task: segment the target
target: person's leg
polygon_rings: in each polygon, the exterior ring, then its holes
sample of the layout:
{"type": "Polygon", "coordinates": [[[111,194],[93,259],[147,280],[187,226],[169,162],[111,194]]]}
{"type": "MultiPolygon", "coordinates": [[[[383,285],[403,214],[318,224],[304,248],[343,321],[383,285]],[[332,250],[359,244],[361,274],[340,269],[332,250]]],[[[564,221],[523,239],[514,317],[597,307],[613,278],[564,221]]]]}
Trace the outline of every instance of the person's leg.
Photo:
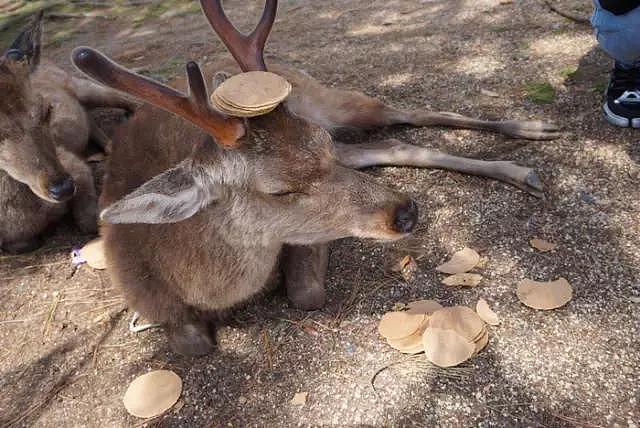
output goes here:
{"type": "Polygon", "coordinates": [[[600,47],[616,61],[606,93],[606,101],[603,107],[606,118],[611,123],[618,126],[640,128],[640,0],[634,9],[633,0],[624,2],[611,2],[607,0],[594,0],[595,8],[591,21],[600,47]],[[623,3],[628,7],[620,9],[623,3]]]}

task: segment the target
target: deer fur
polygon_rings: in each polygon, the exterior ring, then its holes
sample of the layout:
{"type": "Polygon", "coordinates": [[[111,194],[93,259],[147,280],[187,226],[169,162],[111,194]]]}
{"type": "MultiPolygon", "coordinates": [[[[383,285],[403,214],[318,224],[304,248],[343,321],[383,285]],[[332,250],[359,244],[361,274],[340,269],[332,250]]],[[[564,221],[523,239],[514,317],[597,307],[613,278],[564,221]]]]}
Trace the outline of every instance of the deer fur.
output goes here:
{"type": "MultiPolygon", "coordinates": [[[[244,121],[228,118],[211,108],[201,71],[194,62],[187,65],[189,96],[131,73],[90,48],[78,48],[72,56],[77,67],[92,78],[164,109],[145,104],[117,134],[100,203],[107,262],[113,279],[123,290],[130,305],[151,321],[165,324],[172,348],[186,355],[200,355],[210,351],[214,345],[212,320],[215,314],[239,304],[262,290],[276,272],[284,273],[288,295],[297,306],[312,310],[324,304],[324,287],[329,241],[349,236],[382,240],[400,239],[412,230],[417,220],[417,207],[409,198],[354,170],[379,163],[447,168],[500,179],[536,194],[542,187],[533,170],[507,162],[488,162],[455,157],[395,141],[347,146],[333,141],[329,132],[342,128],[367,128],[405,123],[417,126],[442,125],[490,130],[521,138],[544,139],[558,136],[556,127],[535,121],[482,121],[448,113],[397,110],[360,93],[326,88],[301,71],[271,63],[268,69],[284,76],[292,83],[291,96],[272,113],[244,121]]],[[[200,0],[206,16],[232,54],[237,64],[217,63],[210,70],[234,72],[266,69],[261,52],[275,15],[276,0],[267,0],[263,16],[256,30],[247,36],[239,34],[226,18],[219,1],[200,0]]],[[[215,87],[229,75],[225,72],[210,73],[215,87]]],[[[171,86],[185,86],[184,80],[178,79],[171,86]]]]}
{"type": "Polygon", "coordinates": [[[42,15],[39,15],[16,39],[0,58],[0,179],[0,248],[12,252],[27,251],[39,246],[39,237],[48,226],[58,221],[67,211],[71,211],[77,225],[83,232],[95,233],[97,229],[97,198],[91,170],[81,157],[91,136],[100,143],[106,144],[109,140],[91,122],[86,110],[87,106],[101,105],[132,108],[133,104],[116,92],[83,79],[74,78],[51,63],[40,60],[42,15]]]}

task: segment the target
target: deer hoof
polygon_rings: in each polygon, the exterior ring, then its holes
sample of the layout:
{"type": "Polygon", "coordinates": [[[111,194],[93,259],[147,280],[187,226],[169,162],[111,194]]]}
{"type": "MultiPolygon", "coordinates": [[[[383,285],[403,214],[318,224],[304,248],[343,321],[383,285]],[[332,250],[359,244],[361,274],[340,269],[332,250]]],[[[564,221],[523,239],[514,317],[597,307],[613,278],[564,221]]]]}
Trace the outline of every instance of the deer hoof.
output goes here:
{"type": "Polygon", "coordinates": [[[169,329],[169,345],[173,351],[184,356],[191,357],[199,357],[211,353],[215,348],[215,341],[206,327],[194,324],[186,324],[169,329]]]}
{"type": "Polygon", "coordinates": [[[562,134],[559,128],[555,124],[542,122],[543,121],[529,121],[510,120],[501,122],[499,130],[506,135],[514,138],[518,138],[534,140],[550,140],[559,138],[562,134]]]}
{"type": "Polygon", "coordinates": [[[526,186],[527,185],[533,188],[538,191],[541,192],[543,191],[543,185],[538,175],[535,171],[532,170],[532,171],[528,173],[525,179],[526,186]]]}

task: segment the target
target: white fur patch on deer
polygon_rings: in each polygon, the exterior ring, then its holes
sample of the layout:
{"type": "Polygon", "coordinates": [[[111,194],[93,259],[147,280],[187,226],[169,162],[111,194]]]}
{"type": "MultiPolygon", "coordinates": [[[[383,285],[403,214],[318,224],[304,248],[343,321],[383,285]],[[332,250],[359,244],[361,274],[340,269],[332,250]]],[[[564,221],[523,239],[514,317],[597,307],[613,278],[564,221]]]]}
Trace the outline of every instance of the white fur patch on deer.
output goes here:
{"type": "Polygon", "coordinates": [[[466,247],[461,250],[453,254],[453,255],[449,261],[436,267],[436,270],[443,273],[454,274],[466,273],[475,267],[480,261],[480,256],[475,250],[466,247]]]}
{"type": "Polygon", "coordinates": [[[262,71],[252,71],[233,76],[218,86],[211,96],[212,103],[223,112],[232,116],[245,117],[252,117],[266,114],[276,108],[290,93],[292,88],[290,83],[282,77],[273,73],[262,71]]]}
{"type": "Polygon", "coordinates": [[[572,299],[573,288],[566,279],[560,278],[556,280],[548,282],[539,282],[526,279],[522,280],[518,285],[516,293],[519,300],[525,305],[532,308],[542,310],[549,310],[558,308],[563,306],[572,299]]]}
{"type": "Polygon", "coordinates": [[[95,269],[101,270],[106,269],[106,259],[105,259],[103,242],[101,238],[98,238],[91,241],[84,246],[80,251],[80,257],[91,267],[95,269]]]}
{"type": "Polygon", "coordinates": [[[176,373],[166,370],[157,370],[145,374],[136,378],[129,386],[123,398],[123,402],[127,412],[134,416],[141,418],[148,418],[160,415],[170,409],[178,400],[182,391],[182,380],[176,373]]]}
{"type": "Polygon", "coordinates": [[[476,287],[481,282],[482,278],[481,274],[467,273],[461,273],[459,274],[455,274],[444,278],[441,282],[446,285],[451,286],[476,287]]]}

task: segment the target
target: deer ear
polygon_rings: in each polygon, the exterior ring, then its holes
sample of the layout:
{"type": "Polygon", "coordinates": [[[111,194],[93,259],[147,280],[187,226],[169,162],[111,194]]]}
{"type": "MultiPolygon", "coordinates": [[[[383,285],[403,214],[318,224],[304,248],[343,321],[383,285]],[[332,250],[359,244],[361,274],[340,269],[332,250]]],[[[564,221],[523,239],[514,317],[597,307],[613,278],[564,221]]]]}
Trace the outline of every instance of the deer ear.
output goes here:
{"type": "Polygon", "coordinates": [[[40,60],[42,27],[42,12],[39,12],[34,18],[30,25],[21,32],[13,42],[9,48],[4,52],[1,59],[3,63],[27,64],[29,67],[25,67],[29,72],[33,72],[39,64],[40,60]]]}
{"type": "Polygon", "coordinates": [[[146,182],[134,191],[101,212],[101,219],[109,223],[144,223],[153,224],[178,222],[189,218],[216,199],[216,192],[209,188],[205,188],[199,183],[191,169],[183,165],[176,168],[168,170],[146,182]]]}

